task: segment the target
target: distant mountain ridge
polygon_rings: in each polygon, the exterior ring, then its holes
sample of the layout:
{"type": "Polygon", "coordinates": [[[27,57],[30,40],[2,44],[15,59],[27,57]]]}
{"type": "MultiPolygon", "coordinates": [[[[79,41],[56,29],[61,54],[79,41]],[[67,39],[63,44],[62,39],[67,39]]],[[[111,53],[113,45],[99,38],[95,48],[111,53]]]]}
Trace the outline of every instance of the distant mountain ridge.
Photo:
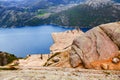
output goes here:
{"type": "Polygon", "coordinates": [[[119,21],[120,19],[120,5],[119,0],[18,0],[20,1],[14,0],[0,0],[0,27],[4,27],[4,28],[8,27],[25,26],[34,26],[46,24],[52,24],[66,26],[75,26],[86,27],[88,26],[92,27],[103,23],[110,22],[119,21]],[[107,14],[109,15],[106,15],[107,14]]]}
{"type": "MultiPolygon", "coordinates": [[[[49,10],[50,7],[54,7],[54,9],[57,5],[59,7],[60,4],[65,5],[73,3],[74,4],[75,2],[75,4],[84,0],[18,0],[20,1],[16,0],[0,0],[0,19],[1,17],[0,23],[0,27],[5,27],[3,28],[9,27],[24,26],[26,26],[25,23],[30,20],[33,19],[38,15],[43,15],[45,13],[51,13],[51,10],[49,10]]],[[[53,12],[56,11],[55,9],[53,12]]],[[[34,19],[33,21],[35,21],[34,19]]]]}
{"type": "MultiPolygon", "coordinates": [[[[43,19],[36,18],[37,21],[35,21],[39,23],[37,24],[52,24],[57,25],[68,26],[75,27],[73,26],[84,27],[92,27],[105,23],[113,22],[118,21],[120,21],[120,7],[119,3],[116,3],[110,0],[99,0],[101,1],[97,0],[89,0],[84,3],[77,6],[71,8],[67,10],[54,14],[47,18],[43,19]]],[[[31,24],[33,21],[34,20],[31,20],[25,23],[28,25],[31,24]]]]}
{"type": "Polygon", "coordinates": [[[114,3],[113,2],[112,0],[88,0],[84,3],[87,5],[95,8],[103,6],[110,4],[114,3]]]}

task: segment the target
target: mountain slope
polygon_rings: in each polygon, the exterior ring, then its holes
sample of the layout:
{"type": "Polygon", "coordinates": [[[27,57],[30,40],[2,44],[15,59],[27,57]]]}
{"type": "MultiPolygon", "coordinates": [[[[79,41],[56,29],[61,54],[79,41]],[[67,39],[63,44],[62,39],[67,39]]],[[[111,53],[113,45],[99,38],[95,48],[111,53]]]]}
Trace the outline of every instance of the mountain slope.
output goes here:
{"type": "MultiPolygon", "coordinates": [[[[83,0],[17,0],[19,1],[15,0],[0,0],[0,19],[1,17],[0,23],[0,27],[5,27],[3,28],[9,27],[24,26],[26,26],[26,22],[32,20],[32,23],[36,22],[35,23],[34,25],[38,25],[39,21],[39,20],[35,18],[33,17],[39,16],[41,17],[42,15],[47,13],[50,14],[52,13],[50,12],[55,13],[56,13],[57,9],[59,8],[61,4],[64,6],[63,8],[58,10],[59,12],[63,10],[62,9],[67,7],[67,5],[72,4],[70,3],[74,4],[78,3],[82,1],[85,1],[83,0]],[[53,11],[51,8],[51,7],[55,9],[53,11]],[[35,21],[37,20],[37,22],[35,21]]],[[[32,26],[31,24],[28,25],[32,26]]]]}
{"type": "MultiPolygon", "coordinates": [[[[39,19],[38,17],[39,24],[47,24],[45,23],[50,24],[60,25],[67,26],[73,26],[88,27],[92,27],[96,26],[100,24],[111,22],[118,21],[120,21],[120,5],[115,3],[110,0],[107,1],[109,2],[104,1],[104,3],[99,2],[95,2],[91,3],[90,1],[88,4],[88,2],[84,4],[81,4],[77,6],[72,8],[65,11],[63,11],[59,13],[53,15],[46,19],[39,19]],[[101,4],[98,4],[99,3],[101,4]]],[[[30,20],[27,24],[31,23],[31,22],[30,20]]]]}
{"type": "Polygon", "coordinates": [[[120,5],[119,0],[17,0],[0,0],[0,27],[8,27],[25,26],[34,26],[46,24],[52,24],[66,26],[74,26],[87,27],[91,27],[104,23],[118,21],[120,20],[120,5]],[[75,5],[77,4],[78,6],[75,5]]]}

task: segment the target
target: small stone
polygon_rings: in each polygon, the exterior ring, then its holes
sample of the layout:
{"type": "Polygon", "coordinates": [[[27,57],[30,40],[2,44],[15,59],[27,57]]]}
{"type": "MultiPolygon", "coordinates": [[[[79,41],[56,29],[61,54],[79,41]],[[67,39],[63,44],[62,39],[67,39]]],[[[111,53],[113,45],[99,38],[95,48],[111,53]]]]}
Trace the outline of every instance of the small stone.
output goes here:
{"type": "Polygon", "coordinates": [[[59,57],[55,57],[51,60],[53,60],[53,62],[59,62],[59,57]]]}
{"type": "Polygon", "coordinates": [[[116,64],[120,62],[119,58],[116,58],[116,57],[112,59],[112,62],[116,64]]]}
{"type": "MultiPolygon", "coordinates": [[[[72,55],[72,52],[70,55],[70,63],[73,68],[75,68],[79,66],[81,64],[79,63],[83,63],[82,62],[77,54],[72,55]]],[[[74,52],[73,51],[73,53],[74,53],[74,52]]]]}
{"type": "Polygon", "coordinates": [[[105,70],[108,70],[109,67],[108,64],[101,64],[101,68],[105,70]]]}

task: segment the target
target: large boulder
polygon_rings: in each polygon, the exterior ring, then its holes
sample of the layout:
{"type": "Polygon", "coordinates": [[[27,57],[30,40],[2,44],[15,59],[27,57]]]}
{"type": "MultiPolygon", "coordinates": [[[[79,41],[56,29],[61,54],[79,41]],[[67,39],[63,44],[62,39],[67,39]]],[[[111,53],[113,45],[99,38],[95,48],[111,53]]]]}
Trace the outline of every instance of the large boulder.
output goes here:
{"type": "Polygon", "coordinates": [[[52,33],[52,38],[53,36],[54,43],[50,48],[51,53],[63,52],[67,50],[71,49],[71,46],[74,39],[82,34],[85,34],[80,30],[68,30],[70,31],[61,32],[57,33],[59,32],[55,33],[52,33]]]}
{"type": "Polygon", "coordinates": [[[119,48],[120,50],[120,22],[115,22],[117,23],[112,23],[101,25],[100,26],[100,27],[109,37],[119,48]]]}
{"type": "MultiPolygon", "coordinates": [[[[120,53],[118,53],[120,46],[120,22],[116,22],[118,23],[113,23],[105,24],[98,26],[86,32],[86,33],[79,37],[75,39],[74,40],[72,44],[72,49],[70,53],[70,63],[72,67],[76,67],[80,64],[82,63],[83,64],[85,68],[96,68],[90,63],[96,62],[94,61],[98,61],[107,60],[113,58],[113,57],[118,55],[120,53]],[[77,58],[77,62],[76,60],[77,58]]],[[[96,66],[100,68],[101,65],[98,65],[100,66],[96,66]]]]}

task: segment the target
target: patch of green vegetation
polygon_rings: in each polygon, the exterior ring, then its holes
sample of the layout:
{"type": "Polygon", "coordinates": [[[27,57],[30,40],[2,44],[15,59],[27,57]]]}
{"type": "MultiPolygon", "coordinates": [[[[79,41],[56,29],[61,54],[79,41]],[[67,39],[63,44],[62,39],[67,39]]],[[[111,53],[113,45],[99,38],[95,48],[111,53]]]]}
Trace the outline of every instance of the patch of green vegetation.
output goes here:
{"type": "Polygon", "coordinates": [[[46,13],[42,13],[37,15],[40,17],[46,15],[44,14],[46,13]]]}
{"type": "Polygon", "coordinates": [[[6,53],[8,54],[7,57],[7,62],[10,63],[18,58],[13,54],[10,54],[6,53]]]}
{"type": "Polygon", "coordinates": [[[46,15],[47,14],[49,13],[40,13],[42,14],[38,14],[37,17],[42,17],[46,15]]]}
{"type": "Polygon", "coordinates": [[[37,13],[37,16],[40,17],[44,16],[44,15],[48,13],[43,9],[39,9],[37,13]]]}
{"type": "Polygon", "coordinates": [[[19,59],[13,54],[8,53],[6,52],[0,52],[1,65],[2,66],[9,64],[9,63],[14,62],[12,61],[19,59]]]}

